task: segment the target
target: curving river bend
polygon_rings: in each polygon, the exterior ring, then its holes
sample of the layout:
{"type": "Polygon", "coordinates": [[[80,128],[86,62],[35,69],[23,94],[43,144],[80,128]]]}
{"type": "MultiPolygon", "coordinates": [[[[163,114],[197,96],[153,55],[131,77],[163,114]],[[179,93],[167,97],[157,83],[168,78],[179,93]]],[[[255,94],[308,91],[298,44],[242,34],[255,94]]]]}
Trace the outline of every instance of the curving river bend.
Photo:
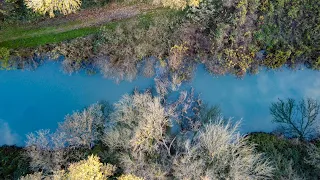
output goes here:
{"type": "MultiPolygon", "coordinates": [[[[154,84],[153,78],[146,78],[140,77],[132,82],[123,82],[116,84],[113,80],[105,79],[99,74],[93,76],[89,76],[82,72],[74,74],[70,76],[61,72],[60,63],[48,62],[41,66],[35,71],[23,71],[19,70],[9,71],[0,71],[0,145],[5,144],[11,144],[24,145],[25,134],[40,129],[49,129],[54,130],[57,126],[57,122],[63,121],[65,115],[73,111],[80,110],[89,105],[101,100],[106,100],[112,103],[120,99],[123,94],[132,92],[135,87],[141,90],[153,86],[154,84]]],[[[211,105],[219,104],[224,115],[237,120],[242,118],[242,123],[240,129],[243,133],[258,131],[271,131],[275,128],[271,122],[271,118],[269,114],[269,107],[270,103],[280,98],[290,97],[295,98],[310,97],[320,99],[320,72],[316,71],[306,70],[293,71],[284,69],[281,71],[262,71],[258,74],[253,76],[248,75],[241,80],[231,75],[226,76],[214,77],[206,72],[200,65],[192,82],[185,84],[183,88],[187,88],[194,87],[196,93],[200,93],[201,99],[211,105]]]]}

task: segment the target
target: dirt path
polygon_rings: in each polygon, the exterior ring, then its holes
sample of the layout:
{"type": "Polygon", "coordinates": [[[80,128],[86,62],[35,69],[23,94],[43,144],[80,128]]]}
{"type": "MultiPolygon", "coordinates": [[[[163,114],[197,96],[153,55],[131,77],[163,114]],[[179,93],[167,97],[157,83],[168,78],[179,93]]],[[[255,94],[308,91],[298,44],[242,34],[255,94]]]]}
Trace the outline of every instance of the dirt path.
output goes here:
{"type": "Polygon", "coordinates": [[[114,3],[101,8],[94,8],[90,9],[82,10],[76,13],[61,17],[50,19],[49,20],[38,23],[40,26],[47,25],[56,25],[69,22],[80,21],[85,23],[90,20],[92,26],[93,25],[101,24],[114,20],[118,20],[127,18],[135,16],[143,12],[154,9],[158,8],[159,7],[143,4],[138,4],[130,6],[121,6],[114,3]]]}
{"type": "Polygon", "coordinates": [[[90,9],[82,10],[76,13],[65,16],[61,16],[56,18],[48,19],[39,22],[35,24],[27,24],[22,27],[27,33],[23,33],[19,34],[11,35],[11,37],[5,36],[5,32],[0,32],[0,36],[4,36],[6,38],[0,38],[0,42],[5,41],[18,39],[32,37],[46,34],[59,33],[70,31],[75,29],[79,29],[93,26],[97,26],[113,21],[130,18],[151,10],[159,8],[160,7],[143,4],[138,4],[130,6],[120,6],[116,4],[109,4],[108,6],[100,8],[94,8],[90,9]]]}

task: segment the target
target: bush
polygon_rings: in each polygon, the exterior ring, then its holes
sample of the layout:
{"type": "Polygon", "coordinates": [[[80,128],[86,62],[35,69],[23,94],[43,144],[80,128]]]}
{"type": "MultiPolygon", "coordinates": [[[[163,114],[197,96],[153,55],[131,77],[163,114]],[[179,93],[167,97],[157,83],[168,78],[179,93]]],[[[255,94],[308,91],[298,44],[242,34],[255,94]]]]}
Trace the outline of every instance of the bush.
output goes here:
{"type": "Polygon", "coordinates": [[[194,7],[198,7],[201,1],[202,0],[153,0],[153,3],[156,4],[161,4],[165,7],[169,7],[173,9],[182,10],[186,8],[188,6],[194,7]]]}
{"type": "Polygon", "coordinates": [[[99,157],[91,155],[92,156],[89,156],[87,160],[83,160],[79,162],[71,164],[68,168],[67,177],[67,179],[74,180],[82,179],[85,180],[92,180],[90,179],[98,180],[102,180],[106,179],[114,174],[114,173],[116,169],[117,168],[109,164],[105,165],[103,164],[99,161],[99,157]]]}
{"type": "Polygon", "coordinates": [[[298,141],[294,139],[288,139],[274,135],[265,133],[250,133],[248,137],[249,142],[256,145],[256,150],[260,153],[264,153],[274,166],[275,168],[274,175],[274,179],[278,180],[285,179],[308,179],[313,180],[319,179],[320,175],[318,170],[311,166],[307,164],[305,160],[309,158],[307,150],[309,145],[305,143],[298,141]]]}
{"type": "MultiPolygon", "coordinates": [[[[181,131],[197,131],[201,125],[197,118],[197,114],[196,105],[198,101],[191,95],[188,97],[186,92],[181,94],[178,100],[170,104],[163,102],[161,97],[154,97],[149,92],[141,93],[136,92],[133,96],[125,95],[119,102],[115,104],[115,110],[110,116],[110,121],[106,125],[105,134],[102,140],[109,150],[105,153],[112,155],[125,173],[134,174],[140,177],[148,179],[165,179],[170,176],[169,172],[171,171],[172,159],[174,150],[175,138],[170,132],[176,135],[181,131]],[[172,123],[176,124],[175,128],[171,129],[172,123]]],[[[202,116],[210,117],[214,113],[210,113],[202,116]]]]}
{"type": "Polygon", "coordinates": [[[105,121],[107,112],[104,105],[99,104],[94,104],[81,112],[75,112],[71,115],[67,115],[64,122],[59,124],[57,131],[51,134],[49,130],[40,130],[35,133],[31,133],[27,135],[26,150],[26,156],[31,159],[30,165],[31,169],[35,171],[42,170],[44,174],[46,174],[60,170],[68,166],[72,162],[81,160],[87,156],[91,149],[102,135],[103,131],[103,125],[105,121]]]}
{"type": "Polygon", "coordinates": [[[230,123],[224,124],[222,120],[217,120],[217,122],[212,121],[206,125],[204,125],[196,135],[191,139],[187,139],[181,142],[181,149],[174,161],[173,170],[174,176],[180,179],[188,178],[193,179],[239,179],[271,179],[273,176],[273,169],[270,162],[267,161],[261,154],[255,153],[254,146],[247,143],[247,139],[241,136],[236,131],[237,125],[232,127],[230,123]]]}
{"type": "Polygon", "coordinates": [[[159,59],[163,59],[167,57],[171,46],[170,43],[172,36],[171,30],[175,25],[176,20],[171,10],[164,15],[159,13],[138,17],[138,20],[131,20],[125,23],[121,23],[115,27],[102,27],[100,36],[96,42],[96,51],[99,57],[96,59],[95,63],[99,70],[107,77],[115,78],[118,82],[125,79],[129,80],[133,80],[136,76],[138,72],[137,67],[138,64],[142,59],[154,56],[159,59]]]}
{"type": "Polygon", "coordinates": [[[217,0],[205,0],[200,3],[199,8],[190,8],[188,11],[188,16],[193,23],[198,24],[199,30],[206,39],[212,40],[207,44],[210,44],[204,54],[206,55],[204,63],[209,71],[216,74],[223,74],[228,72],[236,74],[238,76],[243,76],[251,67],[256,60],[255,55],[259,50],[259,48],[254,40],[253,33],[256,28],[255,21],[257,14],[257,9],[259,2],[254,0],[229,1],[217,0]]]}
{"type": "Polygon", "coordinates": [[[260,2],[259,11],[259,29],[256,33],[257,41],[261,46],[260,47],[267,50],[270,58],[271,59],[266,60],[270,63],[264,64],[268,67],[273,68],[277,68],[286,63],[290,64],[294,67],[295,64],[307,62],[315,65],[315,62],[319,56],[318,52],[320,47],[319,40],[320,29],[318,27],[319,16],[318,15],[320,11],[320,6],[317,0],[312,0],[308,1],[300,0],[289,1],[283,0],[279,1],[273,0],[264,0],[260,2]]]}
{"type": "Polygon", "coordinates": [[[151,179],[164,179],[167,171],[168,170],[165,164],[161,164],[160,162],[166,163],[169,150],[164,147],[170,148],[168,144],[169,140],[166,133],[170,124],[169,117],[172,112],[170,109],[165,109],[161,102],[159,97],[152,97],[152,95],[148,93],[141,94],[137,93],[132,96],[126,95],[117,103],[115,105],[115,111],[110,116],[110,121],[106,125],[105,135],[102,140],[105,145],[110,149],[109,153],[113,154],[118,159],[120,166],[125,173],[134,174],[140,177],[151,179]]]}
{"type": "Polygon", "coordinates": [[[312,144],[307,148],[308,154],[308,158],[306,158],[306,163],[311,165],[319,170],[320,168],[320,147],[313,144],[312,144]]]}
{"type": "Polygon", "coordinates": [[[202,105],[201,100],[194,98],[193,89],[188,95],[187,91],[181,93],[176,101],[170,102],[163,96],[153,96],[149,90],[144,93],[136,92],[132,95],[126,95],[114,105],[114,110],[101,104],[95,104],[81,112],[76,112],[67,116],[64,123],[60,123],[57,131],[52,134],[47,130],[41,130],[33,134],[28,135],[26,153],[31,159],[30,166],[36,173],[21,178],[62,179],[88,179],[92,178],[103,179],[107,177],[122,179],[182,179],[186,178],[197,179],[203,178],[212,179],[269,179],[273,177],[273,169],[269,161],[265,159],[264,155],[255,152],[254,145],[248,143],[248,139],[240,135],[237,131],[238,123],[233,126],[221,118],[219,108],[202,105]],[[105,165],[100,162],[98,157],[93,155],[88,157],[89,154],[98,154],[104,162],[112,163],[119,167],[117,171],[113,165],[105,165]]]}
{"type": "Polygon", "coordinates": [[[0,26],[0,31],[2,27],[3,27],[7,24],[21,23],[38,20],[42,17],[39,16],[39,14],[33,13],[32,10],[28,9],[25,4],[24,1],[25,0],[5,0],[1,2],[0,3],[0,24],[1,22],[4,26],[0,26]]]}
{"type": "Polygon", "coordinates": [[[24,157],[24,153],[25,153],[24,149],[16,146],[6,146],[6,145],[0,147],[0,177],[1,177],[5,179],[17,179],[21,176],[31,172],[29,168],[29,159],[24,157]]]}
{"type": "Polygon", "coordinates": [[[92,36],[87,36],[89,37],[79,38],[75,39],[68,42],[64,42],[59,44],[55,46],[52,52],[58,53],[64,56],[65,57],[63,63],[62,61],[63,69],[66,73],[70,73],[70,74],[83,68],[89,68],[89,67],[92,62],[94,56],[94,52],[93,41],[94,37],[92,36]]]}
{"type": "Polygon", "coordinates": [[[43,177],[42,172],[37,172],[33,174],[28,174],[19,178],[21,180],[42,180],[42,175],[43,177]]]}
{"type": "Polygon", "coordinates": [[[126,174],[128,175],[122,175],[116,179],[120,180],[143,180],[143,179],[130,174],[126,174]]]}
{"type": "Polygon", "coordinates": [[[50,17],[54,17],[55,15],[55,13],[53,12],[57,11],[65,15],[73,13],[79,9],[80,9],[81,4],[81,0],[66,0],[62,1],[52,0],[41,1],[31,0],[25,0],[25,3],[27,7],[33,10],[33,11],[43,15],[49,14],[50,17]]]}
{"type": "Polygon", "coordinates": [[[1,67],[5,69],[8,68],[9,63],[8,65],[8,63],[10,55],[10,51],[6,48],[0,47],[0,61],[1,67]]]}
{"type": "Polygon", "coordinates": [[[264,59],[264,64],[268,67],[274,69],[279,68],[286,64],[289,58],[290,58],[291,52],[290,50],[286,51],[277,50],[274,54],[272,53],[268,54],[265,60],[264,59]]]}
{"type": "Polygon", "coordinates": [[[115,150],[119,148],[126,149],[125,147],[121,147],[120,145],[130,141],[129,149],[138,152],[150,152],[154,151],[164,142],[166,129],[169,125],[168,112],[166,112],[160,101],[160,98],[156,97],[152,97],[151,94],[145,93],[147,94],[136,94],[132,96],[125,95],[115,106],[115,110],[110,116],[110,121],[118,126],[112,128],[112,133],[107,133],[103,142],[107,144],[111,148],[115,150]],[[119,135],[130,131],[132,132],[126,140],[121,138],[125,138],[125,136],[116,136],[121,139],[114,138],[114,135],[119,135]],[[126,142],[120,142],[124,140],[126,142]]]}
{"type": "Polygon", "coordinates": [[[41,172],[37,172],[33,174],[29,174],[19,178],[22,180],[39,180],[43,179],[72,180],[76,180],[80,179],[87,180],[104,180],[113,175],[116,169],[116,167],[110,164],[106,165],[100,162],[99,157],[92,155],[85,160],[70,164],[67,171],[62,170],[62,171],[58,170],[53,172],[49,175],[46,175],[41,172]]]}

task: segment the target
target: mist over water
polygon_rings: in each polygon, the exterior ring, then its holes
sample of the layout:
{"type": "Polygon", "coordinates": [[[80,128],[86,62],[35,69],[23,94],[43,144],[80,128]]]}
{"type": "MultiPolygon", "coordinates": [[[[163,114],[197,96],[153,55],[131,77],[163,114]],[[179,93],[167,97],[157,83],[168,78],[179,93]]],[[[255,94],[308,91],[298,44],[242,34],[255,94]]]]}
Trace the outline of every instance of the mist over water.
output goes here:
{"type": "MultiPolygon", "coordinates": [[[[53,131],[57,128],[57,123],[63,121],[65,115],[77,110],[80,110],[93,103],[103,100],[113,103],[120,99],[123,94],[130,93],[136,88],[142,90],[154,86],[153,78],[146,78],[140,77],[131,83],[126,81],[116,84],[113,80],[105,79],[99,74],[90,76],[82,72],[76,73],[72,75],[64,74],[61,70],[59,63],[49,62],[41,66],[35,71],[24,71],[20,70],[8,71],[0,71],[0,144],[13,144],[24,145],[25,134],[41,129],[50,129],[53,131]]],[[[196,93],[199,93],[202,100],[210,105],[220,105],[224,116],[231,117],[235,120],[242,119],[242,124],[240,130],[244,133],[256,131],[271,131],[275,128],[271,121],[269,110],[270,103],[280,98],[285,98],[289,97],[298,99],[305,97],[320,98],[320,72],[308,70],[290,71],[291,70],[273,71],[262,71],[258,74],[253,76],[248,75],[242,79],[238,79],[231,75],[215,77],[206,72],[202,66],[199,66],[192,81],[184,84],[180,89],[189,89],[193,87],[196,93]]]]}

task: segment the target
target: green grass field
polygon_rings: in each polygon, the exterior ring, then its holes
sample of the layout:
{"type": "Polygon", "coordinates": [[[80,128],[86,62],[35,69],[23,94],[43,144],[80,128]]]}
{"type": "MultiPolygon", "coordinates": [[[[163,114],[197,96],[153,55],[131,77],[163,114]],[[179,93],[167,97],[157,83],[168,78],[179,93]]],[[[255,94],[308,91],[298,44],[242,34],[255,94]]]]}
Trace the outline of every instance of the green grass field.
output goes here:
{"type": "Polygon", "coordinates": [[[56,43],[67,40],[73,39],[79,37],[84,36],[95,33],[99,31],[99,27],[88,27],[86,28],[78,29],[60,33],[54,34],[45,34],[26,38],[10,40],[6,41],[0,42],[0,47],[5,47],[9,49],[23,48],[30,47],[34,47],[47,44],[56,43]]]}
{"type": "MultiPolygon", "coordinates": [[[[37,28],[33,29],[34,28],[14,27],[9,27],[1,31],[0,32],[0,47],[4,47],[10,49],[24,48],[41,46],[42,45],[58,43],[64,41],[73,39],[79,37],[87,36],[91,34],[94,34],[99,32],[101,26],[93,26],[70,30],[64,31],[61,32],[61,29],[70,29],[70,27],[78,24],[82,22],[70,22],[70,23],[57,26],[37,28]]],[[[172,13],[172,11],[165,9],[156,9],[146,12],[137,16],[125,19],[109,22],[104,25],[108,28],[115,28],[118,24],[127,22],[133,19],[137,19],[144,24],[148,24],[151,17],[156,15],[159,13],[172,13]]]]}

